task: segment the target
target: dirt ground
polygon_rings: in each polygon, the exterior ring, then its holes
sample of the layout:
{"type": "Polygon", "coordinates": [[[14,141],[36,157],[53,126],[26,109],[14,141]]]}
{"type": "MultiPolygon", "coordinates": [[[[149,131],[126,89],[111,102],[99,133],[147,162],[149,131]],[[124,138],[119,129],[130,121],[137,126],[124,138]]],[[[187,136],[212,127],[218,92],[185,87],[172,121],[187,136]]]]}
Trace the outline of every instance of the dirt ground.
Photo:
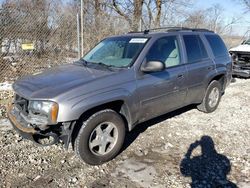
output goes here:
{"type": "Polygon", "coordinates": [[[193,107],[188,107],[163,116],[137,126],[132,132],[128,134],[123,151],[112,161],[100,166],[90,166],[80,161],[74,154],[73,150],[65,151],[62,145],[57,145],[49,147],[38,147],[29,141],[21,139],[12,129],[8,122],[4,119],[0,120],[0,187],[101,187],[127,187],[131,188],[144,187],[169,187],[173,188],[180,187],[217,187],[219,184],[222,187],[235,187],[250,188],[250,111],[249,107],[250,99],[250,80],[241,79],[237,79],[235,83],[232,83],[226,91],[217,110],[211,114],[205,114],[200,112],[193,107]],[[211,182],[216,182],[216,184],[211,184],[211,182]]]}

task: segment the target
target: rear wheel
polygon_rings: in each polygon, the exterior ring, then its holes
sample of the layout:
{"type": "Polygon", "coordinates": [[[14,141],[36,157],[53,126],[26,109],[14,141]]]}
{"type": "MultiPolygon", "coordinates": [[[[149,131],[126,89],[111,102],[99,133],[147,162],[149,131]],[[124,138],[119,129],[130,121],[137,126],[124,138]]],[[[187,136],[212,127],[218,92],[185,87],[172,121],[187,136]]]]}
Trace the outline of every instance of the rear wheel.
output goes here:
{"type": "Polygon", "coordinates": [[[94,165],[98,165],[108,161],[114,158],[119,152],[123,144],[125,136],[125,125],[123,120],[121,116],[113,110],[107,109],[108,110],[103,110],[96,113],[91,116],[84,122],[75,141],[75,150],[78,156],[84,161],[89,164],[94,165]]]}
{"type": "Polygon", "coordinates": [[[210,113],[216,110],[219,104],[222,94],[222,88],[221,83],[215,80],[211,82],[207,88],[205,95],[201,104],[196,107],[201,111],[206,113],[210,113]]]}

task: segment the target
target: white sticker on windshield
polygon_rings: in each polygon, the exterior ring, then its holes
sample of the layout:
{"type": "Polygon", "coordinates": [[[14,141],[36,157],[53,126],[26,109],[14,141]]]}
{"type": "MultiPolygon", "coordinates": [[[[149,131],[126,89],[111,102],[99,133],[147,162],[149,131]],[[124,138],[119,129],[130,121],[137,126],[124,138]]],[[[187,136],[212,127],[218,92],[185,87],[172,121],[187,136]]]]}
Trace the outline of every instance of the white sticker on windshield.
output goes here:
{"type": "Polygon", "coordinates": [[[149,39],[145,38],[133,38],[128,42],[131,43],[144,43],[149,39]]]}

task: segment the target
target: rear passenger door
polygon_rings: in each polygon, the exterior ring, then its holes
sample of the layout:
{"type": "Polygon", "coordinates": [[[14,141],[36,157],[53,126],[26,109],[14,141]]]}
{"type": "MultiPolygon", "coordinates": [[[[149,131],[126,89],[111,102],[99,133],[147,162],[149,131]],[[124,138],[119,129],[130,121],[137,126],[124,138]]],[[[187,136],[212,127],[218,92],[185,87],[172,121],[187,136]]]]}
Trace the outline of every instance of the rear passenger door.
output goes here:
{"type": "Polygon", "coordinates": [[[188,87],[188,91],[187,96],[185,102],[186,104],[197,103],[201,102],[205,93],[206,86],[207,80],[206,80],[211,71],[215,69],[215,65],[213,61],[209,56],[204,44],[202,37],[198,34],[183,34],[183,41],[185,49],[186,55],[186,59],[185,61],[186,67],[188,74],[187,78],[186,83],[188,87]]]}
{"type": "MultiPolygon", "coordinates": [[[[218,35],[212,34],[206,34],[204,35],[206,39],[207,40],[213,54],[213,59],[215,63],[216,67],[216,72],[219,74],[223,74],[226,76],[227,80],[224,80],[224,84],[228,84],[231,82],[232,74],[232,60],[226,47],[223,41],[218,35]]],[[[223,90],[224,90],[226,85],[222,86],[224,87],[223,90]]]]}

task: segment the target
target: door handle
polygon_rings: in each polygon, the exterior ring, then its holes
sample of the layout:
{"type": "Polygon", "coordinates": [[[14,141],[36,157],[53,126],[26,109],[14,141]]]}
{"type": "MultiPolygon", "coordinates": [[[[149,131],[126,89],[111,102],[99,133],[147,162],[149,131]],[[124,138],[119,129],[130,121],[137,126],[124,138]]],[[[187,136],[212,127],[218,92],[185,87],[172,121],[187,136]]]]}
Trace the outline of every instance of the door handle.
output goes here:
{"type": "Polygon", "coordinates": [[[183,74],[179,74],[177,77],[179,79],[181,79],[185,76],[183,74]]]}
{"type": "Polygon", "coordinates": [[[206,68],[209,70],[213,70],[213,66],[210,66],[206,68]]]}

